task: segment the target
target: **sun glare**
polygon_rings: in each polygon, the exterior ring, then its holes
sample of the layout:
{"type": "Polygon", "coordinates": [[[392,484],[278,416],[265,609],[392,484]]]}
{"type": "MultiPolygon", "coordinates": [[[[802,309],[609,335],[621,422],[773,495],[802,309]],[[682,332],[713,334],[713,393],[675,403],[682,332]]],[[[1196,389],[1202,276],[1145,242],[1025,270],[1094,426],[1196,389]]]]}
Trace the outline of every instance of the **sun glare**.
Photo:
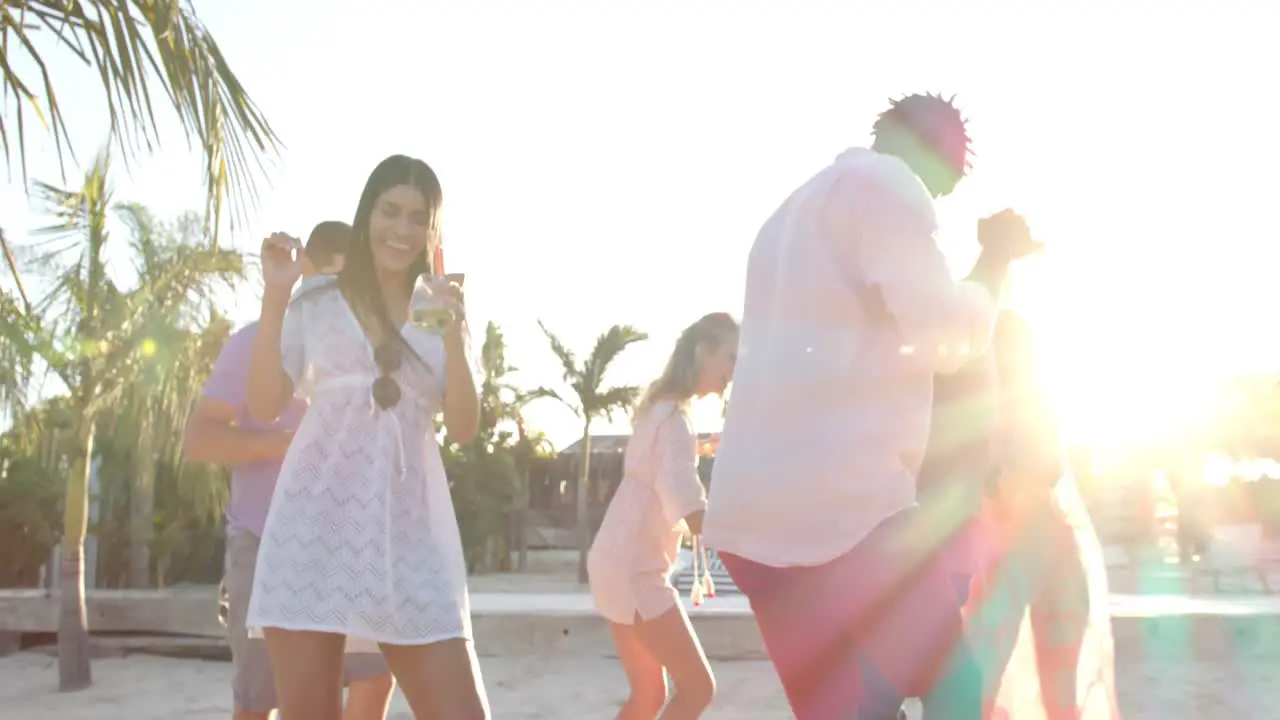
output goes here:
{"type": "Polygon", "coordinates": [[[1065,372],[1046,378],[1046,385],[1057,404],[1061,422],[1069,440],[1093,447],[1121,450],[1195,433],[1212,414],[1214,398],[1210,387],[1204,382],[1166,376],[1162,373],[1144,373],[1142,368],[1135,367],[1126,372],[1087,370],[1083,372],[1065,372]]]}
{"type": "Polygon", "coordinates": [[[1133,316],[1140,313],[1119,294],[1112,302],[1101,287],[1093,298],[1113,303],[1108,312],[1091,313],[1082,318],[1084,310],[1073,298],[1057,304],[1030,288],[1023,287],[1018,310],[1026,314],[1036,331],[1040,380],[1055,403],[1064,434],[1069,442],[1097,449],[1125,451],[1198,435],[1216,415],[1221,380],[1226,371],[1213,348],[1179,342],[1177,335],[1186,332],[1164,318],[1149,318],[1145,324],[1137,323],[1133,316]]]}

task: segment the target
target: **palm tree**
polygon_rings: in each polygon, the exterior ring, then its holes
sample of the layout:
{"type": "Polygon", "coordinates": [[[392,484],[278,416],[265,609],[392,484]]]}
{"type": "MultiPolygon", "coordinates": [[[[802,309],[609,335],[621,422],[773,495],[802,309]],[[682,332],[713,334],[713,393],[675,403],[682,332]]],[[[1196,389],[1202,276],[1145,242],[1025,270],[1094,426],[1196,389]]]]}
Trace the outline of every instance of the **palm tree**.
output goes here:
{"type": "MultiPolygon", "coordinates": [[[[0,56],[0,91],[5,99],[5,112],[0,113],[0,143],[9,162],[15,145],[26,184],[28,130],[33,119],[53,137],[61,166],[65,168],[64,151],[74,159],[58,90],[61,86],[46,57],[52,52],[75,56],[99,81],[107,103],[112,141],[129,155],[140,149],[152,150],[160,141],[152,99],[161,89],[189,141],[197,141],[205,159],[206,217],[215,247],[224,204],[231,203],[233,223],[244,220],[246,210],[256,202],[261,159],[279,150],[279,140],[231,68],[214,38],[199,20],[188,0],[0,0],[0,56]],[[8,98],[14,98],[12,125],[8,120],[8,98]]],[[[9,243],[0,232],[0,251],[25,303],[26,295],[9,243]]]]}
{"type": "Polygon", "coordinates": [[[482,433],[493,431],[502,421],[515,425],[515,442],[510,442],[509,433],[504,433],[502,445],[513,457],[518,480],[517,495],[512,509],[515,516],[514,528],[518,555],[517,568],[523,571],[527,565],[526,523],[529,507],[530,467],[535,458],[547,456],[551,449],[551,444],[542,432],[528,432],[522,411],[530,403],[544,396],[540,390],[526,391],[507,380],[510,374],[518,372],[518,368],[507,363],[505,356],[506,346],[503,334],[495,323],[489,322],[486,328],[486,334],[481,353],[481,366],[485,374],[480,388],[482,433]]]}
{"type": "Polygon", "coordinates": [[[193,315],[209,305],[214,288],[243,276],[243,260],[238,253],[176,242],[161,246],[151,236],[135,234],[133,251],[140,259],[136,286],[124,291],[107,274],[106,259],[110,238],[106,223],[113,209],[108,156],[105,151],[98,156],[78,189],[68,190],[37,182],[37,194],[55,223],[37,233],[44,238],[37,246],[43,253],[32,266],[54,272],[52,290],[34,308],[40,319],[39,356],[70,391],[72,415],[71,434],[78,451],[67,485],[59,583],[61,600],[58,638],[60,690],[86,688],[91,682],[84,597],[84,541],[87,527],[88,479],[94,455],[95,428],[102,410],[121,399],[125,390],[138,378],[138,357],[155,343],[148,337],[149,321],[159,310],[180,317],[193,315]]]}
{"type": "Polygon", "coordinates": [[[587,582],[586,560],[591,540],[587,512],[587,497],[589,489],[590,429],[592,421],[603,416],[612,419],[615,412],[631,410],[642,389],[632,385],[605,387],[602,382],[610,365],[630,345],[648,339],[646,334],[629,325],[615,325],[598,337],[590,354],[579,364],[576,357],[555,334],[539,320],[539,325],[562,366],[563,380],[573,392],[573,396],[567,398],[550,389],[543,387],[535,391],[535,397],[548,397],[559,401],[584,423],[580,450],[580,477],[576,495],[575,515],[579,542],[579,561],[578,576],[580,584],[587,582]]]}
{"type": "Polygon", "coordinates": [[[185,464],[181,454],[181,441],[188,411],[199,395],[220,348],[229,334],[230,323],[217,314],[190,324],[161,312],[146,330],[148,340],[132,360],[138,367],[126,369],[135,379],[112,406],[112,412],[101,414],[96,427],[95,460],[99,472],[93,501],[99,511],[88,529],[97,540],[96,587],[128,588],[164,587],[171,577],[190,582],[212,582],[222,559],[222,513],[228,497],[227,473],[224,467],[201,463],[185,464]]]}
{"type": "MultiPolygon", "coordinates": [[[[160,142],[152,95],[161,89],[189,141],[197,141],[205,159],[206,221],[215,248],[224,205],[231,203],[233,226],[257,200],[257,180],[262,158],[279,150],[279,140],[225,58],[218,45],[187,2],[146,0],[0,0],[0,38],[5,62],[0,62],[0,88],[6,101],[0,116],[0,144],[9,163],[16,148],[25,186],[26,182],[28,130],[34,118],[43,132],[52,133],[61,168],[65,168],[64,150],[74,162],[75,152],[67,138],[66,120],[59,98],[60,77],[50,70],[49,54],[63,53],[77,58],[100,82],[110,118],[110,138],[128,154],[140,149],[152,149],[160,142]],[[7,103],[14,98],[12,121],[7,103]]],[[[8,238],[0,231],[0,252],[14,281],[18,303],[6,293],[0,296],[0,407],[12,414],[26,396],[21,392],[30,369],[27,327],[37,321],[8,238]]]]}

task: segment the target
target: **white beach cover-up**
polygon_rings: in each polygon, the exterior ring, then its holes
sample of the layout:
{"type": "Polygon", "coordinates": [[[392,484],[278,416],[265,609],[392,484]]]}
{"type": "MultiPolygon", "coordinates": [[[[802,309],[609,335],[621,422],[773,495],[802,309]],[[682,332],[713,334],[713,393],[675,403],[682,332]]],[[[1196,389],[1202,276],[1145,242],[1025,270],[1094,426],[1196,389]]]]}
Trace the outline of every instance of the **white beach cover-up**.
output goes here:
{"type": "Polygon", "coordinates": [[[419,644],[472,636],[465,565],[457,523],[433,423],[442,403],[446,353],[441,335],[408,323],[400,331],[422,362],[406,353],[394,376],[403,394],[396,406],[383,411],[374,404],[370,387],[379,374],[371,346],[351,309],[330,278],[304,283],[289,306],[282,332],[282,361],[299,395],[309,399],[310,406],[285,459],[264,530],[247,623],[259,635],[264,627],[346,634],[348,651],[367,650],[376,643],[419,644]]]}

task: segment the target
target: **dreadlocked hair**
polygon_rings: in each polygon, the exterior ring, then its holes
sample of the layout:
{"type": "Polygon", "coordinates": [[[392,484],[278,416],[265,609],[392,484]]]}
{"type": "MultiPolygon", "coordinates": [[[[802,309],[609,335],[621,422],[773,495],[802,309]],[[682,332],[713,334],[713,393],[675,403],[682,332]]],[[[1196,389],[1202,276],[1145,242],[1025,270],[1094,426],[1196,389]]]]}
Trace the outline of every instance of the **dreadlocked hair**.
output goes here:
{"type": "Polygon", "coordinates": [[[660,400],[675,400],[679,406],[687,406],[694,394],[703,354],[718,351],[725,342],[735,342],[738,329],[738,322],[729,313],[715,312],[704,316],[685,329],[678,338],[672,353],[661,375],[649,385],[642,395],[632,415],[633,422],[638,422],[660,400]]]}
{"type": "Polygon", "coordinates": [[[945,170],[956,182],[971,169],[972,148],[966,121],[954,104],[955,96],[946,99],[939,94],[911,94],[896,100],[890,100],[890,107],[878,116],[872,131],[877,149],[888,146],[945,170]]]}

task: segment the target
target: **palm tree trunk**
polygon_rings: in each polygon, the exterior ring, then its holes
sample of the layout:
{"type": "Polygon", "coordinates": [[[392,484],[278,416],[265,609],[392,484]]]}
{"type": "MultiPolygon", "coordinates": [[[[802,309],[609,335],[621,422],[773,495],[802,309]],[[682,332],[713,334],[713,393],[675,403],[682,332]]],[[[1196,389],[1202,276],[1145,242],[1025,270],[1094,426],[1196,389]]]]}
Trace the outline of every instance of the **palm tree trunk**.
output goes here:
{"type": "Polygon", "coordinates": [[[60,609],[58,631],[59,690],[65,692],[88,688],[91,683],[89,636],[85,600],[85,567],[84,548],[87,529],[89,475],[92,465],[94,420],[85,410],[85,403],[81,403],[74,421],[78,425],[76,435],[84,449],[82,456],[77,460],[68,479],[65,506],[59,584],[60,609]]]}
{"type": "Polygon", "coordinates": [[[521,410],[517,407],[514,418],[517,429],[516,459],[517,463],[517,473],[521,483],[520,496],[514,516],[516,537],[517,563],[516,568],[517,572],[526,572],[528,559],[527,526],[531,505],[530,469],[534,455],[531,442],[526,432],[524,420],[521,410]]]}
{"type": "Polygon", "coordinates": [[[129,587],[137,589],[150,587],[150,564],[149,549],[153,528],[154,490],[156,460],[153,450],[153,432],[149,423],[143,423],[142,433],[137,446],[138,452],[133,485],[130,494],[130,555],[129,568],[130,578],[129,587]]]}
{"type": "Polygon", "coordinates": [[[588,420],[584,425],[584,432],[581,445],[580,479],[576,501],[576,519],[578,527],[579,541],[579,553],[578,580],[580,584],[588,583],[587,562],[587,557],[591,542],[588,518],[589,471],[591,451],[590,444],[590,428],[588,420]]]}
{"type": "Polygon", "coordinates": [[[517,571],[522,572],[527,571],[528,553],[528,535],[527,526],[531,500],[529,461],[528,455],[522,461],[520,475],[523,486],[523,498],[516,512],[517,571]]]}

